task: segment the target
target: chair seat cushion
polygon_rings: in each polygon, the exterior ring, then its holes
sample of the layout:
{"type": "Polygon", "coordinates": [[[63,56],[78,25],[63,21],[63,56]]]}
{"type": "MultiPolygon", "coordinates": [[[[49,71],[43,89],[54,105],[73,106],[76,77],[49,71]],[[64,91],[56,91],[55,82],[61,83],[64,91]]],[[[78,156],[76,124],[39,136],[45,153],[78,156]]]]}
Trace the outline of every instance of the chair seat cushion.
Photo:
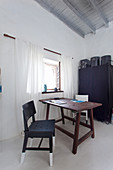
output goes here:
{"type": "Polygon", "coordinates": [[[53,135],[53,134],[55,130],[55,120],[53,119],[51,120],[40,120],[33,122],[32,123],[29,127],[29,133],[32,132],[30,133],[36,136],[41,136],[39,135],[46,137],[53,135]]]}

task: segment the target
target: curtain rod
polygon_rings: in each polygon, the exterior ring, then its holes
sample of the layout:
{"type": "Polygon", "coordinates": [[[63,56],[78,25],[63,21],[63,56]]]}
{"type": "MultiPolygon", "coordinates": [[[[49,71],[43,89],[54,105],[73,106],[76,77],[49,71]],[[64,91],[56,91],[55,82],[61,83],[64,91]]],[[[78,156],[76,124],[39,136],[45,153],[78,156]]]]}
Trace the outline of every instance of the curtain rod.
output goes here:
{"type": "Polygon", "coordinates": [[[55,51],[51,50],[50,50],[46,48],[43,49],[50,52],[60,55],[62,54],[55,51]]]}
{"type": "Polygon", "coordinates": [[[16,38],[7,34],[4,34],[5,37],[10,37],[8,38],[16,39],[16,38]]]}
{"type": "MultiPolygon", "coordinates": [[[[50,52],[60,55],[62,54],[55,51],[51,50],[50,50],[46,48],[43,49],[50,52]]],[[[11,36],[7,34],[4,34],[4,36],[9,38],[16,39],[16,37],[11,36]]]]}

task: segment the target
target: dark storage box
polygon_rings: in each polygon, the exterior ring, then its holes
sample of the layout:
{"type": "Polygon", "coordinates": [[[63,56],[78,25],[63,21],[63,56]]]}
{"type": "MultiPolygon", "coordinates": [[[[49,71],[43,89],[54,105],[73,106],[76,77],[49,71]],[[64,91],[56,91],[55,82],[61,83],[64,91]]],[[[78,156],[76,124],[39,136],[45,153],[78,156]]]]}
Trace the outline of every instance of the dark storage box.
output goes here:
{"type": "Polygon", "coordinates": [[[90,66],[90,61],[87,59],[82,59],[84,60],[80,60],[80,63],[79,68],[86,68],[90,66]]]}
{"type": "Polygon", "coordinates": [[[96,57],[92,57],[91,60],[91,67],[98,66],[100,65],[100,57],[98,56],[94,56],[96,57]]]}
{"type": "Polygon", "coordinates": [[[106,56],[102,56],[101,59],[101,65],[106,64],[111,64],[111,55],[104,55],[106,56]]]}

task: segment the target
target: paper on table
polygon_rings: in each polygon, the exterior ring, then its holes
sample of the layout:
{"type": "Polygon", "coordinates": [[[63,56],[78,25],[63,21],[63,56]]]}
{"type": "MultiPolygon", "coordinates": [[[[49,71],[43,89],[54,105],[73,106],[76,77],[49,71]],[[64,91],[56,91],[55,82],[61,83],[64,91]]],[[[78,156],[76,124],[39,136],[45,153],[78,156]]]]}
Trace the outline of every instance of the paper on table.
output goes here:
{"type": "Polygon", "coordinates": [[[65,104],[67,102],[60,100],[50,100],[50,102],[57,104],[65,104]]]}

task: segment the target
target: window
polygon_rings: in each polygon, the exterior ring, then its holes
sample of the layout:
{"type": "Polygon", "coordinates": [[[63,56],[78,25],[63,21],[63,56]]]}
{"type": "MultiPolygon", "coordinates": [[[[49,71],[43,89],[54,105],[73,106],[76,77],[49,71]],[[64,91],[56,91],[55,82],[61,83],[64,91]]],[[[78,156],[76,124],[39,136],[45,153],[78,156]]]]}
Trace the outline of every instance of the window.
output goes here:
{"type": "Polygon", "coordinates": [[[60,63],[59,61],[55,61],[50,59],[45,58],[43,59],[44,65],[44,84],[48,85],[47,86],[47,91],[51,91],[55,89],[56,88],[58,89],[56,90],[61,90],[61,82],[60,77],[61,79],[60,72],[60,63]]]}

